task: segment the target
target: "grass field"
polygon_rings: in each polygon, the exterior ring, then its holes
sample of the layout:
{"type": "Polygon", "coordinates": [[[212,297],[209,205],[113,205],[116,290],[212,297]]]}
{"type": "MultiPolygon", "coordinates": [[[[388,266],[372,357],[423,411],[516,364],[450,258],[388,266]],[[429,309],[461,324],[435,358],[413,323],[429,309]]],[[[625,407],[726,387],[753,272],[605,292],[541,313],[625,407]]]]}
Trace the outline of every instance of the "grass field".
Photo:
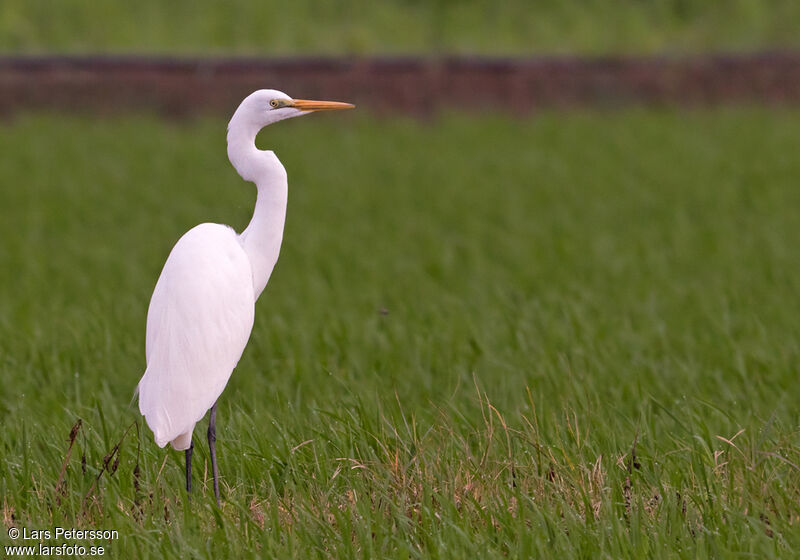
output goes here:
{"type": "Polygon", "coordinates": [[[800,4],[794,0],[627,0],[620,2],[597,0],[507,0],[499,3],[488,0],[453,1],[389,0],[378,2],[349,1],[328,3],[300,0],[286,2],[143,0],[134,3],[81,0],[5,0],[0,6],[0,52],[70,52],[207,53],[272,55],[305,53],[316,54],[432,53],[445,52],[494,54],[691,52],[800,47],[800,4]]]}
{"type": "Polygon", "coordinates": [[[196,428],[195,500],[184,499],[182,453],[157,449],[147,428],[130,430],[116,453],[110,453],[138,414],[131,395],[144,367],[144,322],[150,293],[170,247],[185,230],[202,221],[219,221],[242,229],[250,216],[255,190],[241,182],[225,158],[223,120],[164,123],[147,117],[98,120],[35,115],[0,124],[0,376],[0,489],[2,524],[32,530],[60,526],[119,530],[119,540],[97,542],[119,558],[379,557],[692,558],[787,557],[800,548],[800,325],[797,318],[800,299],[800,158],[800,111],[730,109],[686,113],[637,110],[605,113],[542,114],[528,119],[448,115],[427,122],[371,119],[367,114],[319,115],[266,129],[259,142],[276,150],[290,173],[290,201],[283,255],[259,303],[251,342],[221,399],[218,430],[223,505],[217,510],[209,484],[204,422],[196,428]],[[83,419],[67,462],[70,429],[83,419]]]}

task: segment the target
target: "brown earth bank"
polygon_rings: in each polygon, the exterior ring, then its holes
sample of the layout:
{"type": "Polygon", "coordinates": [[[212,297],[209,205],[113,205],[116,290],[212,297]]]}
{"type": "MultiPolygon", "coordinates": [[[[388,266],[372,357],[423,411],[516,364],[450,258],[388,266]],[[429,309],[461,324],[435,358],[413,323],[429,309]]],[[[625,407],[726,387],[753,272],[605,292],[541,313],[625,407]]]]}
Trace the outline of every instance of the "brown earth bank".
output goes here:
{"type": "Polygon", "coordinates": [[[120,56],[84,56],[0,57],[0,113],[8,115],[20,111],[38,110],[77,111],[103,114],[128,111],[155,111],[171,117],[207,112],[228,115],[245,95],[258,88],[277,88],[297,97],[345,100],[376,111],[424,114],[447,108],[524,113],[541,108],[610,107],[634,105],[800,104],[800,52],[766,52],[749,54],[716,54],[681,57],[659,56],[494,58],[457,56],[436,58],[183,58],[120,56]]]}

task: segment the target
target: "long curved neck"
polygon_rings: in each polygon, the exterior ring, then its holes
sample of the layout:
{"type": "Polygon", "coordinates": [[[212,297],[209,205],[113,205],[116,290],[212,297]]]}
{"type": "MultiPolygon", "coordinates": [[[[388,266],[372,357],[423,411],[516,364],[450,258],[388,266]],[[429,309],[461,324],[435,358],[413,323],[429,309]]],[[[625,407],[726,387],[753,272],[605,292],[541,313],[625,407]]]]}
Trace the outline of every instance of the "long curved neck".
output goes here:
{"type": "Polygon", "coordinates": [[[273,152],[258,150],[255,145],[255,138],[259,129],[246,124],[240,125],[234,120],[229,124],[228,137],[228,154],[231,162],[243,179],[256,183],[258,191],[256,203],[252,219],[239,238],[251,264],[255,297],[258,298],[265,287],[279,256],[283,233],[288,196],[288,183],[285,169],[273,152]]]}

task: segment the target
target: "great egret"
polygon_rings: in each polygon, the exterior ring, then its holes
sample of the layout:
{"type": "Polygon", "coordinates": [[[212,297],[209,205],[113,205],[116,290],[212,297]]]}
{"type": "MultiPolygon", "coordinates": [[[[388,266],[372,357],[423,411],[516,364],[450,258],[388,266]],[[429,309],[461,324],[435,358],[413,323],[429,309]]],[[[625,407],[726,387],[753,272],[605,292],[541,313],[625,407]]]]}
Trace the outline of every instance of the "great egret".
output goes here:
{"type": "Polygon", "coordinates": [[[210,408],[208,435],[215,497],[219,505],[218,472],[215,449],[216,404],[242,354],[252,330],[255,302],[265,287],[279,255],[284,226],[288,191],[286,171],[273,151],[260,151],[255,144],[256,135],[263,127],[278,121],[319,111],[353,108],[347,103],[293,99],[278,90],[258,90],[244,99],[228,124],[227,154],[242,179],[257,184],[257,197],[253,217],[244,231],[239,235],[229,226],[211,223],[198,225],[183,235],[170,252],[154,290],[147,314],[146,349],[146,369],[138,385],[139,407],[161,448],[169,442],[175,450],[185,450],[187,493],[191,493],[191,460],[195,425],[210,408]]]}

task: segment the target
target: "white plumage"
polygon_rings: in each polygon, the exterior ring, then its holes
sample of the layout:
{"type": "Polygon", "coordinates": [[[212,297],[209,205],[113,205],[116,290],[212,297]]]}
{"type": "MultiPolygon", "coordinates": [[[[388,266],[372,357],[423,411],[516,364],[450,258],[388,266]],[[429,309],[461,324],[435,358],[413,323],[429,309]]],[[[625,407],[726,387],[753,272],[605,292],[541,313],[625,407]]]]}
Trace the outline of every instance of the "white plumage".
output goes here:
{"type": "MultiPolygon", "coordinates": [[[[256,183],[258,194],[252,221],[240,235],[228,226],[207,223],[196,226],[180,238],[169,255],[157,283],[148,309],[146,344],[146,370],[138,386],[140,409],[160,448],[171,442],[173,448],[187,452],[187,490],[191,490],[190,475],[192,433],[195,425],[216,402],[226,385],[245,348],[253,326],[255,302],[266,285],[278,258],[283,234],[288,190],[285,170],[273,152],[259,150],[255,145],[255,138],[261,128],[274,122],[315,111],[351,108],[351,104],[320,101],[296,100],[277,90],[260,90],[245,98],[228,125],[228,156],[241,178],[256,183]]],[[[217,499],[214,417],[213,409],[209,435],[217,499]]]]}
{"type": "Polygon", "coordinates": [[[147,368],[139,384],[140,410],[154,433],[156,443],[162,448],[170,441],[175,449],[183,450],[189,447],[193,428],[212,406],[223,390],[246,345],[253,326],[255,300],[250,263],[238,236],[230,227],[217,224],[201,224],[188,232],[179,240],[169,255],[151,299],[147,319],[146,358],[147,368]]]}

